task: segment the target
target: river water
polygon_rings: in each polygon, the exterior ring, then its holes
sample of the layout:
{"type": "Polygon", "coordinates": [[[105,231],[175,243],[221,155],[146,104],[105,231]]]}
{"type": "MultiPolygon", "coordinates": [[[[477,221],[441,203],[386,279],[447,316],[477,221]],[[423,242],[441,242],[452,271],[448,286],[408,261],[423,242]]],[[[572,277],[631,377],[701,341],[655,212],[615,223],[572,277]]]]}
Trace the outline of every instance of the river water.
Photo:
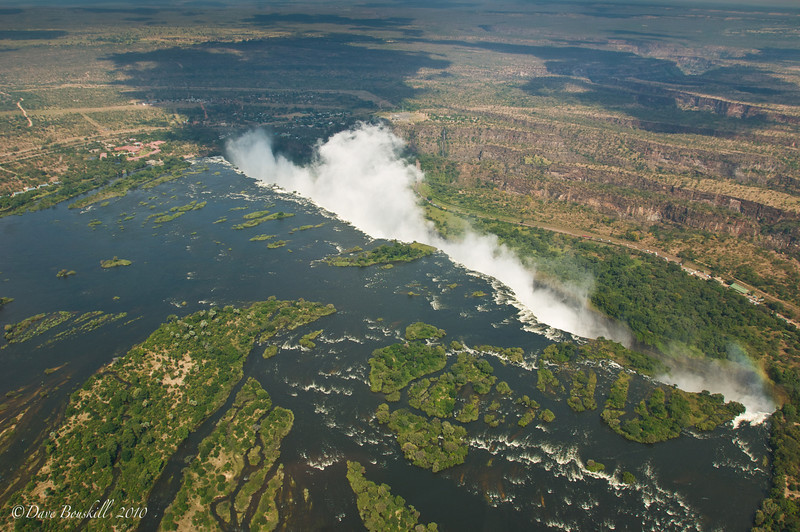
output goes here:
{"type": "MultiPolygon", "coordinates": [[[[626,441],[605,426],[596,412],[573,413],[564,402],[537,392],[535,371],[491,362],[499,379],[506,380],[517,395],[527,394],[557,415],[553,424],[517,427],[514,411],[507,411],[510,422],[491,429],[480,420],[467,425],[471,444],[466,463],[436,474],[414,467],[404,459],[392,435],[372,419],[383,397],[369,392],[367,360],[374,349],[399,341],[406,326],[421,320],[447,330],[446,340],[523,348],[530,363],[558,332],[533,326],[511,302],[508,290],[453,263],[441,253],[392,268],[331,268],[318,260],[346,248],[376,244],[359,231],[294,195],[256,185],[221,161],[205,160],[194,165],[194,173],[150,190],[134,190],[124,197],[80,211],[62,204],[49,210],[0,219],[0,296],[16,298],[0,311],[0,324],[14,323],[34,314],[61,310],[127,312],[127,318],[89,333],[46,345],[48,334],[0,350],[0,393],[49,383],[45,369],[68,364],[54,374],[71,379],[47,396],[42,411],[55,411],[92,372],[143,339],[171,314],[183,315],[214,305],[241,305],[273,296],[333,303],[339,312],[290,335],[277,356],[263,361],[255,351],[245,366],[247,374],[258,379],[276,404],[293,410],[296,424],[282,446],[281,459],[299,490],[309,489],[312,510],[291,514],[290,529],[356,528],[359,522],[355,501],[345,478],[345,460],[356,459],[366,466],[366,478],[385,483],[420,511],[422,522],[436,521],[442,530],[561,529],[746,530],[768,486],[766,426],[722,427],[711,433],[686,433],[678,439],[650,446],[626,441]],[[265,209],[296,214],[239,231],[232,228],[246,213],[265,209]],[[208,203],[160,226],[146,217],[194,201],[208,203]],[[312,350],[299,349],[296,342],[306,331],[325,328],[312,350]],[[103,270],[98,263],[115,256],[133,261],[131,266],[103,270]],[[590,458],[606,465],[606,473],[589,473],[584,466],[590,458]],[[630,486],[616,482],[623,470],[633,472],[638,482],[630,486]],[[65,280],[55,277],[64,268],[78,272],[65,280]],[[277,235],[270,241],[249,241],[258,234],[277,235]],[[267,248],[275,239],[288,241],[285,247],[267,248]],[[324,226],[298,231],[292,229],[319,223],[324,226]],[[480,290],[486,297],[471,297],[480,290]]],[[[27,445],[48,428],[44,421],[23,426],[16,441],[0,460],[0,481],[28,455],[27,445]]],[[[600,366],[598,391],[608,389],[608,372],[600,366]]],[[[162,505],[171,495],[165,492],[152,495],[151,505],[162,505]]]]}

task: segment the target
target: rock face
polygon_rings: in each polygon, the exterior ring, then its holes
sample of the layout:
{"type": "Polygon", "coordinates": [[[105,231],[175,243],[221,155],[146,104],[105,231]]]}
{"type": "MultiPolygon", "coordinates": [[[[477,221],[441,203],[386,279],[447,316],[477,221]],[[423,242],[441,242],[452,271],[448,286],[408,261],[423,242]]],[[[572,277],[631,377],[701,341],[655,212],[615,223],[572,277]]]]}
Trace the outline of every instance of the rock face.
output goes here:
{"type": "MultiPolygon", "coordinates": [[[[415,151],[437,154],[459,163],[459,184],[468,187],[483,181],[507,192],[588,206],[601,213],[645,224],[670,223],[714,233],[724,233],[756,242],[763,246],[792,253],[800,251],[800,182],[797,158],[785,155],[785,138],[779,136],[770,146],[751,133],[729,134],[730,139],[704,138],[702,142],[692,143],[692,137],[642,134],[642,123],[617,116],[603,117],[604,126],[630,127],[634,133],[609,134],[605,129],[543,118],[534,112],[515,112],[499,108],[476,113],[483,123],[427,121],[398,124],[397,129],[415,151]]],[[[683,104],[735,117],[747,117],[759,112],[752,107],[710,98],[679,95],[683,104]]]]}

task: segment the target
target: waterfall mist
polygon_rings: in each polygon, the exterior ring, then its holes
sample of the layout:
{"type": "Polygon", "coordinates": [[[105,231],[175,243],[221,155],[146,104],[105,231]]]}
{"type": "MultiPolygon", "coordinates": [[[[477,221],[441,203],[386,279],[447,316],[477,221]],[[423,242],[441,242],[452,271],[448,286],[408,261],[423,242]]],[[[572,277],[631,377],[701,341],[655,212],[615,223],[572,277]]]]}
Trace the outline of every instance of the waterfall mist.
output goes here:
{"type": "Polygon", "coordinates": [[[535,271],[493,235],[482,235],[468,229],[459,240],[443,239],[425,217],[413,184],[422,180],[423,174],[401,156],[404,142],[382,126],[363,125],[356,129],[341,132],[316,146],[312,162],[301,167],[273,152],[271,138],[263,131],[253,131],[227,143],[227,155],[234,164],[248,176],[298,193],[374,238],[416,241],[437,247],[454,261],[471,270],[497,279],[510,289],[519,303],[531,311],[541,323],[581,336],[593,338],[603,336],[626,344],[630,344],[630,337],[623,326],[617,326],[588,308],[585,290],[571,290],[567,298],[546,287],[534,284],[535,271]]]}
{"type": "MultiPolygon", "coordinates": [[[[509,288],[518,302],[532,313],[539,322],[585,338],[607,337],[630,347],[631,337],[626,327],[594,312],[588,305],[590,278],[580,286],[567,287],[567,295],[534,282],[536,265],[527,264],[493,235],[484,235],[468,229],[459,240],[444,239],[424,216],[414,185],[423,179],[423,173],[401,156],[405,143],[383,126],[363,125],[355,129],[341,132],[316,145],[311,163],[297,165],[273,151],[270,137],[263,131],[252,131],[227,143],[227,157],[246,175],[266,184],[274,184],[305,197],[374,238],[416,241],[437,247],[454,261],[473,271],[495,278],[509,288]]],[[[724,366],[717,362],[678,356],[667,363],[674,368],[671,373],[660,377],[663,382],[675,384],[688,391],[709,391],[723,393],[727,399],[742,402],[751,414],[771,412],[774,407],[760,375],[749,363],[731,362],[724,366]]]]}

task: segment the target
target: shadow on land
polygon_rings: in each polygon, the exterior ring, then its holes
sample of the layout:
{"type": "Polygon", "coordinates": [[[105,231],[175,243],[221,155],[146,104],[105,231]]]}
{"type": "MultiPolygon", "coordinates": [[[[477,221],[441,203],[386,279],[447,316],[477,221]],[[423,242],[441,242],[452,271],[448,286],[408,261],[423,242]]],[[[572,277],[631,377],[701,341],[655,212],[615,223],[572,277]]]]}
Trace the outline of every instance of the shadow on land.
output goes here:
{"type": "MultiPolygon", "coordinates": [[[[800,105],[800,89],[793,84],[778,78],[757,66],[737,66],[712,68],[700,74],[686,74],[671,60],[640,56],[630,52],[595,49],[572,45],[564,46],[546,46],[524,45],[495,42],[476,42],[453,40],[420,40],[432,44],[483,49],[499,53],[528,55],[543,59],[550,77],[532,78],[522,89],[536,96],[556,96],[561,99],[622,112],[642,122],[639,127],[656,132],[716,135],[741,132],[763,125],[768,118],[761,112],[738,115],[729,112],[728,102],[718,102],[701,111],[681,108],[676,102],[676,96],[697,92],[711,95],[715,98],[766,105],[771,104],[800,105]]],[[[765,50],[769,57],[792,58],[792,50],[765,50]]],[[[760,57],[750,56],[754,61],[760,57]]]]}
{"type": "Polygon", "coordinates": [[[393,104],[414,96],[415,90],[406,84],[405,80],[422,68],[445,69],[450,62],[422,53],[372,48],[370,44],[381,44],[382,40],[370,37],[344,34],[330,34],[319,37],[290,37],[254,40],[232,43],[211,42],[189,47],[177,47],[145,52],[130,52],[110,55],[104,59],[112,62],[116,70],[124,73],[127,79],[118,83],[143,89],[142,97],[185,98],[189,89],[195,98],[204,98],[203,89],[218,90],[222,88],[275,89],[288,89],[298,91],[320,90],[365,91],[393,104]]]}

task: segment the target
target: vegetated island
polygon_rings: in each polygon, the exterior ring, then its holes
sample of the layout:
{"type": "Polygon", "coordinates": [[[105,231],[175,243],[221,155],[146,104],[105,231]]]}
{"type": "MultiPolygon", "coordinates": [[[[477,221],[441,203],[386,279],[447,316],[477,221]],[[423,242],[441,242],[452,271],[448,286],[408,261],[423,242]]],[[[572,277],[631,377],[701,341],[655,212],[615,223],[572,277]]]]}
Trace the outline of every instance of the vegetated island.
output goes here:
{"type": "MultiPolygon", "coordinates": [[[[203,310],[181,319],[173,316],[141,344],[134,347],[124,356],[100,370],[72,395],[62,424],[46,442],[43,462],[26,487],[12,496],[8,504],[37,505],[42,508],[57,507],[90,508],[100,492],[137,510],[145,507],[148,495],[169,459],[188,435],[223,404],[242,377],[244,362],[256,340],[266,341],[282,330],[291,330],[335,312],[334,306],[302,301],[281,301],[272,298],[243,309],[227,306],[221,309],[203,310]]],[[[51,519],[25,519],[14,523],[10,513],[3,518],[6,526],[32,530],[63,530],[64,522],[51,519]]],[[[100,530],[129,530],[138,526],[139,519],[92,522],[100,530]]]]}
{"type": "Polygon", "coordinates": [[[392,495],[390,486],[383,484],[379,485],[364,478],[365,469],[359,462],[347,461],[347,479],[356,497],[359,514],[364,525],[370,532],[382,532],[388,530],[424,532],[438,532],[438,527],[437,523],[419,524],[419,512],[412,506],[406,506],[405,501],[402,497],[392,495]]]}
{"type": "Polygon", "coordinates": [[[214,529],[219,520],[236,527],[246,524],[248,508],[256,509],[249,521],[249,530],[273,530],[278,521],[278,510],[275,498],[284,478],[282,465],[272,469],[280,455],[280,443],[291,429],[294,418],[292,411],[277,406],[273,408],[270,396],[254,378],[248,378],[236,397],[232,406],[216,426],[212,433],[200,443],[197,457],[185,471],[180,489],[172,503],[165,512],[161,525],[164,530],[214,529]]]}
{"type": "Polygon", "coordinates": [[[440,338],[446,335],[445,331],[434,326],[423,322],[417,322],[407,326],[405,333],[405,338],[411,341],[415,340],[434,339],[440,338]]]}
{"type": "Polygon", "coordinates": [[[87,333],[107,324],[117,321],[127,316],[127,313],[108,314],[101,311],[93,311],[82,313],[72,311],[59,311],[50,313],[42,313],[28,317],[17,323],[4,325],[4,338],[9,344],[26,342],[60,326],[64,325],[63,329],[53,336],[46,344],[52,343],[79,333],[87,333]]]}
{"type": "Polygon", "coordinates": [[[119,259],[116,255],[111,259],[105,260],[101,260],[100,264],[102,268],[106,269],[124,266],[128,266],[132,264],[132,261],[125,259],[119,259]]]}
{"type": "Polygon", "coordinates": [[[56,275],[57,278],[66,278],[70,276],[76,275],[77,272],[73,270],[61,269],[56,275]]]}
{"type": "MultiPolygon", "coordinates": [[[[610,428],[627,439],[643,443],[653,443],[678,437],[684,429],[691,428],[702,431],[711,430],[744,412],[744,406],[736,402],[726,402],[721,394],[684,392],[676,387],[651,385],[646,395],[636,403],[631,413],[627,407],[629,386],[633,376],[624,370],[620,370],[605,401],[601,417],[610,428]]],[[[543,352],[541,357],[543,364],[538,370],[538,387],[540,391],[554,395],[564,394],[565,388],[559,377],[571,384],[567,403],[576,412],[597,409],[595,394],[597,386],[597,376],[594,370],[581,368],[580,363],[584,360],[594,360],[607,359],[649,376],[666,368],[660,362],[647,355],[633,351],[613,342],[602,338],[580,346],[567,342],[550,345],[543,352]]]]}
{"type": "Polygon", "coordinates": [[[0,297],[0,309],[4,307],[5,305],[14,301],[14,299],[13,298],[5,297],[0,297]]]}
{"type": "Polygon", "coordinates": [[[268,210],[258,211],[243,215],[246,221],[239,224],[232,225],[233,229],[240,230],[247,228],[258,226],[262,223],[273,220],[278,220],[293,217],[295,213],[286,213],[281,211],[271,214],[270,215],[268,210]]]}
{"type": "Polygon", "coordinates": [[[168,211],[152,214],[147,217],[146,221],[153,219],[154,224],[162,224],[176,219],[188,212],[195,210],[199,210],[205,207],[207,203],[206,201],[198,202],[194,200],[187,204],[180,206],[173,206],[168,211]]]}
{"type": "Polygon", "coordinates": [[[405,457],[415,465],[435,472],[463,463],[468,449],[467,424],[477,421],[483,412],[483,423],[493,428],[512,421],[524,428],[534,421],[549,423],[555,421],[555,414],[548,408],[542,408],[540,402],[567,399],[567,404],[576,412],[597,410],[598,389],[608,389],[601,417],[611,429],[627,439],[642,443],[653,443],[678,437],[684,429],[711,430],[744,412],[744,406],[734,402],[726,403],[721,395],[707,393],[688,393],[673,387],[656,386],[650,380],[641,379],[645,394],[629,407],[628,386],[633,377],[632,369],[649,376],[665,369],[659,361],[602,338],[579,346],[569,342],[550,345],[541,354],[536,389],[542,395],[539,401],[526,395],[517,395],[505,381],[498,382],[491,364],[475,353],[483,353],[499,357],[502,362],[522,363],[525,351],[517,347],[478,346],[472,350],[456,341],[450,342],[450,351],[436,342],[446,331],[418,321],[406,328],[407,341],[376,349],[370,359],[370,387],[373,392],[386,394],[386,401],[399,402],[405,389],[408,407],[391,410],[388,403],[381,404],[376,411],[376,420],[394,433],[405,457]],[[586,366],[586,362],[612,361],[601,387],[594,366],[586,366]],[[447,370],[437,375],[447,364],[448,353],[458,359],[447,370]],[[508,411],[516,412],[517,417],[507,420],[508,411]]]}
{"type": "Polygon", "coordinates": [[[346,251],[341,254],[328,257],[323,260],[329,265],[342,267],[351,266],[364,267],[379,264],[389,264],[399,262],[410,262],[431,254],[437,249],[433,247],[416,242],[408,244],[394,240],[391,244],[384,244],[366,252],[359,246],[346,251]]]}

